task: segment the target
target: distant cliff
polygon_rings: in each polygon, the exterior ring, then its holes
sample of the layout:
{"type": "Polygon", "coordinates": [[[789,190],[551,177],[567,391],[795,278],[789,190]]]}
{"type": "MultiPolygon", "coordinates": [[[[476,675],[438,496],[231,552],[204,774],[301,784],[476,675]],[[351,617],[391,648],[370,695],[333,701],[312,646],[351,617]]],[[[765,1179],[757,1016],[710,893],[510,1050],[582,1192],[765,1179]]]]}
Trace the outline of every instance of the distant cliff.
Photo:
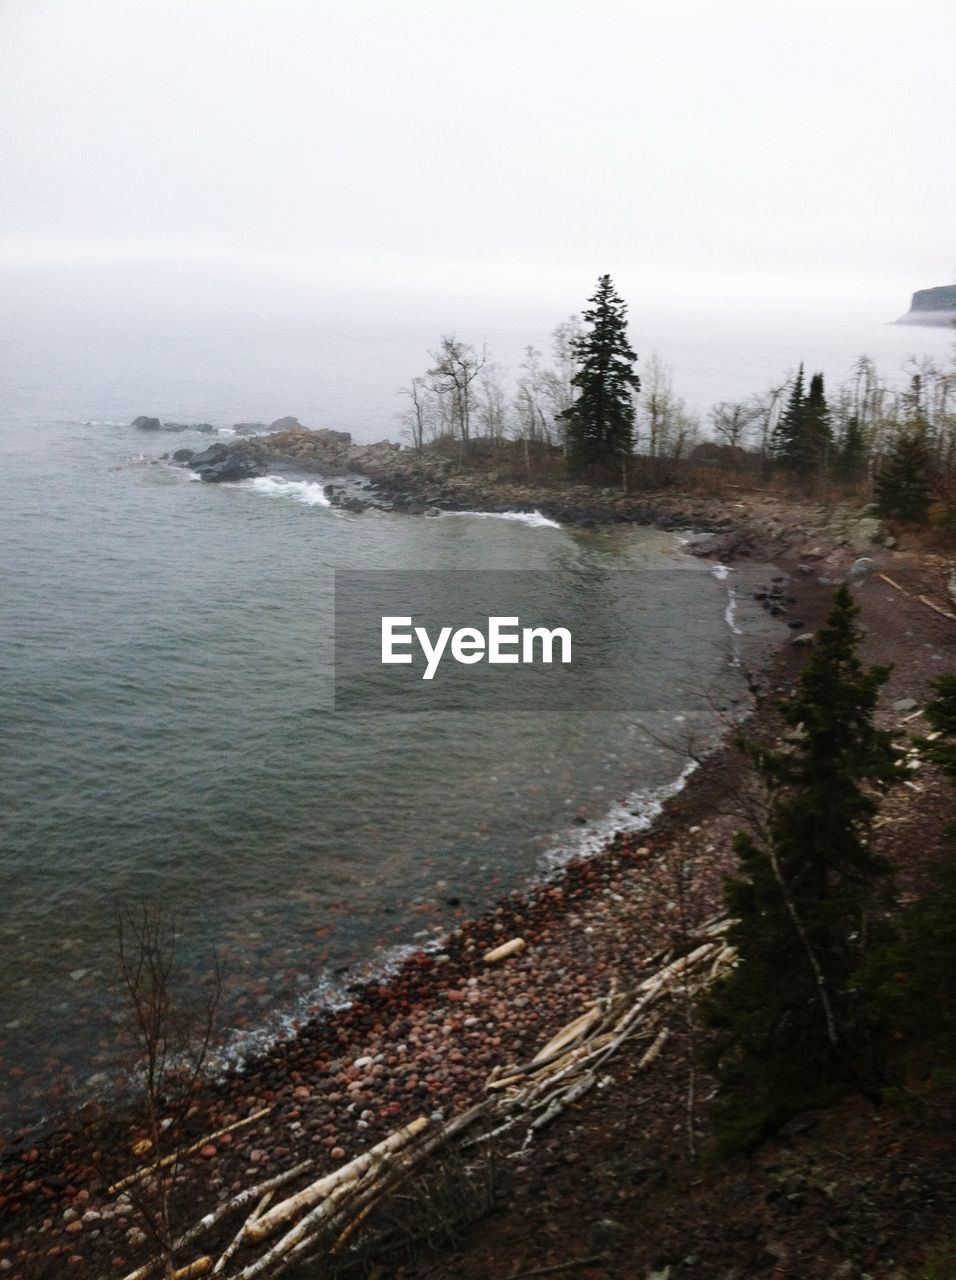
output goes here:
{"type": "Polygon", "coordinates": [[[915,291],[913,295],[909,312],[898,320],[897,324],[947,325],[956,322],[956,284],[915,291]]]}

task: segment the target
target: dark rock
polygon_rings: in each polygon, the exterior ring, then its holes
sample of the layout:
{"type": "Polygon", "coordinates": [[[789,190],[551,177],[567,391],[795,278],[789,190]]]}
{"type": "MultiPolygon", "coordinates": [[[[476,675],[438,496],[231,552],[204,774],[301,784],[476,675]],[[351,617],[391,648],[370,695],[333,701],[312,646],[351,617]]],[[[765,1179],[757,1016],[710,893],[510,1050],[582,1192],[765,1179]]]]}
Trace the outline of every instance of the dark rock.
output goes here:
{"type": "Polygon", "coordinates": [[[158,418],[141,415],[134,419],[131,425],[136,428],[144,430],[158,431],[162,429],[162,424],[158,418]]]}
{"type": "Polygon", "coordinates": [[[206,434],[216,434],[217,430],[212,424],[206,423],[186,423],[164,422],[162,425],[162,429],[169,432],[188,431],[194,431],[206,434]]]}
{"type": "Polygon", "coordinates": [[[185,464],[191,462],[195,456],[195,451],[187,448],[182,448],[174,451],[171,457],[171,461],[181,464],[185,464]]]}
{"type": "Polygon", "coordinates": [[[257,477],[265,474],[263,468],[253,460],[236,457],[228,457],[224,460],[204,467],[200,471],[201,479],[205,482],[213,483],[234,482],[257,477]]]}
{"type": "Polygon", "coordinates": [[[266,424],[259,422],[241,422],[233,425],[232,430],[236,435],[243,436],[254,435],[266,431],[266,424]]]}
{"type": "Polygon", "coordinates": [[[216,443],[198,453],[193,454],[192,463],[194,467],[200,468],[222,462],[229,454],[229,449],[227,445],[220,443],[216,443]]]}
{"type": "MultiPolygon", "coordinates": [[[[296,428],[303,429],[301,424],[295,416],[285,416],[273,421],[268,428],[270,432],[282,432],[291,430],[296,428]]],[[[253,424],[244,424],[247,425],[255,425],[253,424]]]]}

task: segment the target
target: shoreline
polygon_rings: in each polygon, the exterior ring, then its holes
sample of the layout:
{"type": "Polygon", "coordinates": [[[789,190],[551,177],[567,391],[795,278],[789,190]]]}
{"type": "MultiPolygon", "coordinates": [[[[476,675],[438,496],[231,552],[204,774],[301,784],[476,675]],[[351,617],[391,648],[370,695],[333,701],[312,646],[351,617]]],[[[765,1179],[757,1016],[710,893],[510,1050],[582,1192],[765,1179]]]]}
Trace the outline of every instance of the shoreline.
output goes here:
{"type": "MultiPolygon", "coordinates": [[[[604,994],[608,981],[634,982],[653,955],[664,950],[660,916],[667,899],[667,852],[704,828],[720,830],[722,799],[743,768],[726,740],[696,767],[644,830],[611,836],[597,853],[570,861],[453,930],[440,950],[416,949],[388,977],[367,979],[346,1007],[327,1011],[203,1087],[197,1112],[177,1140],[192,1141],[269,1106],[268,1119],[192,1158],[185,1167],[189,1187],[214,1198],[219,1187],[242,1184],[308,1155],[331,1169],[425,1109],[448,1115],[470,1104],[492,1067],[535,1053],[547,1037],[579,1013],[586,1000],[604,994]],[[494,969],[482,964],[483,952],[517,935],[527,944],[520,957],[494,969]],[[650,954],[622,947],[621,938],[637,932],[650,954]]],[[[129,1151],[133,1136],[128,1100],[91,1106],[43,1135],[29,1130],[0,1153],[0,1208],[11,1277],[26,1280],[56,1271],[31,1270],[38,1256],[15,1258],[28,1228],[80,1268],[101,1266],[105,1237],[125,1267],[143,1259],[133,1217],[104,1193],[119,1169],[127,1173],[141,1163],[129,1151]],[[81,1196],[90,1227],[64,1235],[63,1218],[81,1196]]],[[[739,516],[725,519],[723,533],[689,552],[733,559],[737,550],[745,556],[764,538],[781,545],[776,519],[765,513],[755,528],[739,516]]],[[[814,575],[798,573],[799,557],[784,565],[809,626],[824,612],[831,593],[814,575]]],[[[721,873],[730,866],[715,837],[708,851],[715,853],[695,890],[695,915],[702,920],[718,906],[721,873]]],[[[765,690],[799,667],[801,648],[785,644],[771,656],[761,677],[765,690]]],[[[791,529],[804,530],[806,512],[798,512],[791,529]]],[[[766,705],[759,695],[753,715],[760,718],[766,705]]],[[[853,551],[844,547],[837,557],[847,563],[853,551]]]]}

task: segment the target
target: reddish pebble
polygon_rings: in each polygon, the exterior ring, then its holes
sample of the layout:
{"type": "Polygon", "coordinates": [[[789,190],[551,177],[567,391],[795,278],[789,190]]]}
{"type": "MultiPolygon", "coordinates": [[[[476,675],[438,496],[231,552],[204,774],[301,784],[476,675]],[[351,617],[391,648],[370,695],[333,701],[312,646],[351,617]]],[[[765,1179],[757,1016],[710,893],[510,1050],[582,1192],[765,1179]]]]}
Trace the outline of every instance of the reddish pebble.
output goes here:
{"type": "Polygon", "coordinates": [[[331,1157],[335,1159],[344,1159],[346,1154],[345,1150],[340,1147],[334,1147],[330,1153],[331,1157]]]}
{"type": "Polygon", "coordinates": [[[206,1159],[210,1159],[214,1158],[219,1154],[216,1146],[212,1144],[206,1144],[201,1149],[199,1154],[206,1159]]]}
{"type": "Polygon", "coordinates": [[[83,1231],[83,1224],[81,1220],[78,1219],[69,1223],[68,1223],[65,1229],[67,1233],[72,1233],[70,1234],[78,1233],[83,1231]]]}
{"type": "Polygon", "coordinates": [[[311,1092],[309,1088],[303,1085],[299,1085],[293,1090],[292,1097],[301,1100],[308,1100],[311,1096],[311,1092]]]}

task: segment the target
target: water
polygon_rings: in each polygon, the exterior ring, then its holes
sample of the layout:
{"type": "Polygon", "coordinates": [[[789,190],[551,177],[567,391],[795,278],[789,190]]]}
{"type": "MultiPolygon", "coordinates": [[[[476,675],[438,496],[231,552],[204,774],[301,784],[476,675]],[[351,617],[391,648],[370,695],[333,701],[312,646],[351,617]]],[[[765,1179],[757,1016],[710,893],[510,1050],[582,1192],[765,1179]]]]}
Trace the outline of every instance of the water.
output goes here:
{"type": "MultiPolygon", "coordinates": [[[[138,412],[223,424],[293,412],[309,423],[345,426],[367,440],[394,432],[393,388],[417,366],[422,333],[310,331],[195,332],[171,337],[103,326],[94,317],[85,329],[23,327],[3,335],[3,370],[9,390],[1,423],[4,479],[0,643],[0,967],[5,976],[0,1017],[1,1108],[6,1124],[33,1119],[121,1068],[114,1029],[123,1007],[116,981],[116,914],[123,904],[161,900],[180,923],[187,958],[200,967],[218,950],[226,975],[224,1016],[236,1046],[338,998],[356,974],[382,964],[393,948],[421,944],[571,852],[596,846],[608,828],[644,823],[656,797],[680,778],[687,759],[659,739],[714,741],[713,709],[691,688],[681,722],[643,721],[632,713],[465,716],[336,712],[330,708],[332,573],[335,568],[536,568],[613,587],[613,569],[680,565],[676,538],[651,531],[573,532],[541,518],[500,519],[463,515],[427,520],[371,512],[355,517],[330,509],[315,479],[280,475],[235,486],[206,486],[156,460],[165,448],[206,443],[208,437],[143,435],[123,424],[138,412]]],[[[733,651],[753,620],[708,566],[684,562],[700,582],[695,619],[712,637],[712,683],[731,710],[745,705],[733,651]]]]}

